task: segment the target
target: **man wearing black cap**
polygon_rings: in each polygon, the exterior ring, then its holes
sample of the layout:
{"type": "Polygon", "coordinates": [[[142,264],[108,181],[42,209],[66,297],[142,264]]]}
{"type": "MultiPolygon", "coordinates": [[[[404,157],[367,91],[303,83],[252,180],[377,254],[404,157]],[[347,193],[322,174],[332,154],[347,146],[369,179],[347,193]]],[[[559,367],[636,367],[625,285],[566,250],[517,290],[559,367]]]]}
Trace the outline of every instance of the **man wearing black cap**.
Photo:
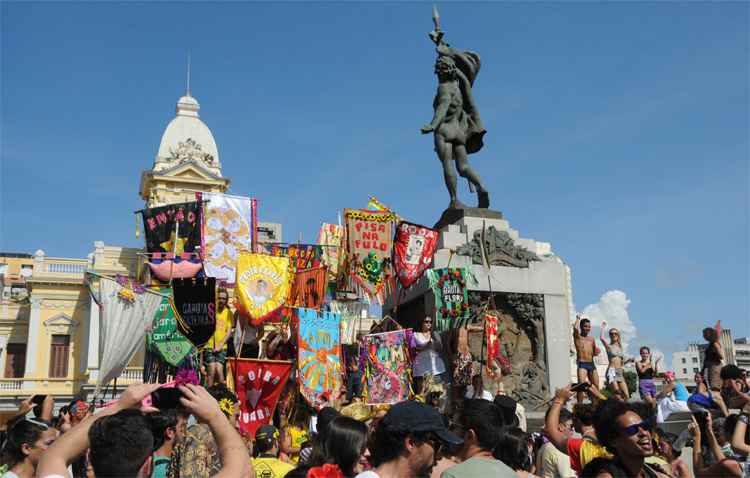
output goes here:
{"type": "Polygon", "coordinates": [[[252,462],[256,478],[282,478],[295,467],[292,465],[282,461],[278,458],[279,452],[279,432],[277,428],[270,424],[264,425],[257,429],[255,436],[254,455],[252,462]]]}
{"type": "Polygon", "coordinates": [[[375,433],[372,454],[374,469],[359,474],[356,478],[411,478],[429,476],[442,447],[461,445],[462,439],[448,431],[439,413],[433,407],[414,401],[406,401],[394,405],[383,418],[375,433]]]}

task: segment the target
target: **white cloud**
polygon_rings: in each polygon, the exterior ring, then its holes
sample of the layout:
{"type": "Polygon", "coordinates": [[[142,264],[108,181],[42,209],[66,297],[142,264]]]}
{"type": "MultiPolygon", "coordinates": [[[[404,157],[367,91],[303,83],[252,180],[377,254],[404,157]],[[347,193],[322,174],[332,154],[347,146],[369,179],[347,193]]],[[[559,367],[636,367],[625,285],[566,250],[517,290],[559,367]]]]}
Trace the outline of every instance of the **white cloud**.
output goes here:
{"type": "Polygon", "coordinates": [[[603,321],[607,321],[607,328],[617,328],[620,332],[623,345],[626,351],[629,343],[637,336],[637,331],[636,327],[630,319],[628,312],[628,308],[630,301],[627,297],[626,293],[620,290],[609,290],[602,295],[597,303],[588,305],[583,309],[582,314],[591,320],[593,326],[599,328],[603,321]]]}

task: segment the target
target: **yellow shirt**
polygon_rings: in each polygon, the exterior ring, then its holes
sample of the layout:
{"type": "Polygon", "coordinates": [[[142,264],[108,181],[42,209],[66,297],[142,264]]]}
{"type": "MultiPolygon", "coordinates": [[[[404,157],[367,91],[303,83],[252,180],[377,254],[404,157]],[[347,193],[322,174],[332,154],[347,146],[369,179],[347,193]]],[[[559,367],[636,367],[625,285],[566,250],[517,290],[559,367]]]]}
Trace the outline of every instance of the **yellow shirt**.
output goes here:
{"type": "MultiPolygon", "coordinates": [[[[310,439],[309,435],[306,430],[299,428],[295,426],[290,426],[286,428],[290,435],[291,439],[291,446],[294,448],[301,448],[302,445],[310,439]]],[[[298,453],[289,458],[295,463],[299,463],[299,455],[298,453]]]]}
{"type": "MultiPolygon", "coordinates": [[[[229,333],[232,327],[232,318],[233,318],[231,310],[226,306],[222,311],[216,313],[216,327],[213,335],[206,344],[205,348],[213,349],[217,345],[221,343],[229,333]]],[[[225,344],[223,350],[227,350],[227,344],[225,344]]]]}
{"type": "Polygon", "coordinates": [[[295,466],[284,462],[274,457],[260,457],[251,459],[256,478],[282,478],[290,471],[295,468],[295,466]]]}

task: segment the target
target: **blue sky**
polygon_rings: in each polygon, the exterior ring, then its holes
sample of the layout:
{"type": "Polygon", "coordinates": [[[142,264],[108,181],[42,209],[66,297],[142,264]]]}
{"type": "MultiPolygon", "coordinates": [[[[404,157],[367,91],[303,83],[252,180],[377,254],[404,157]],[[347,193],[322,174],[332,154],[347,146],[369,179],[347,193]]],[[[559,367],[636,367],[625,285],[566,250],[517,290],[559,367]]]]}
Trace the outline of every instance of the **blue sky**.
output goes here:
{"type": "MultiPolygon", "coordinates": [[[[2,3],[2,142],[0,251],[32,252],[40,248],[55,256],[86,257],[96,240],[137,247],[132,211],[143,207],[138,195],[140,171],[151,167],[163,131],[184,88],[187,50],[193,58],[192,91],[217,141],[224,174],[232,179],[231,192],[259,197],[261,220],[283,222],[285,239],[313,241],[320,221],[335,221],[338,209],[363,206],[372,194],[410,220],[432,225],[449,202],[430,137],[419,135],[419,127],[431,119],[434,51],[425,34],[432,28],[430,3],[2,3]]],[[[635,2],[515,3],[438,3],[448,43],[479,52],[484,62],[474,90],[487,131],[484,150],[470,158],[490,189],[493,208],[501,210],[522,236],[552,243],[555,251],[571,266],[576,308],[598,303],[605,291],[622,290],[628,298],[627,315],[637,328],[636,344],[647,343],[669,353],[698,338],[700,328],[719,319],[737,335],[750,335],[750,181],[748,136],[750,111],[750,5],[745,2],[635,2]]],[[[473,202],[462,180],[462,198],[473,202]]]]}

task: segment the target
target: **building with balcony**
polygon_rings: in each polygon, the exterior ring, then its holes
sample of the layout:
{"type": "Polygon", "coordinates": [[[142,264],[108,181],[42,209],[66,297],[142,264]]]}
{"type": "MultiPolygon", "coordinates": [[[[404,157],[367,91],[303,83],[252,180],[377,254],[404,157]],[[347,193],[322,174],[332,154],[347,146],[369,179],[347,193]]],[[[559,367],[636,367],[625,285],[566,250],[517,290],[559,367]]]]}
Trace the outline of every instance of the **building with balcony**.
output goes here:
{"type": "Polygon", "coordinates": [[[736,365],[741,368],[746,370],[750,370],[750,337],[744,337],[742,338],[738,338],[734,340],[735,355],[736,365]]]}
{"type": "MultiPolygon", "coordinates": [[[[100,319],[99,308],[91,298],[87,281],[97,288],[97,275],[112,276],[119,274],[139,279],[145,266],[142,249],[108,245],[95,240],[93,251],[85,258],[48,257],[41,249],[32,255],[27,253],[0,253],[0,290],[2,294],[0,313],[0,400],[0,413],[16,410],[20,400],[36,394],[51,394],[55,396],[57,407],[66,404],[78,393],[87,394],[94,390],[99,374],[100,353],[99,340],[100,319]]],[[[163,132],[156,157],[151,168],[141,173],[140,196],[146,208],[195,200],[196,192],[226,192],[230,183],[222,174],[217,145],[209,128],[199,117],[199,103],[189,92],[178,100],[175,115],[163,132]]],[[[118,388],[142,381],[143,349],[133,359],[117,380],[118,388]]],[[[259,242],[281,242],[281,224],[259,222],[259,242]]],[[[131,209],[122,210],[123,220],[127,220],[131,209]]]]}

